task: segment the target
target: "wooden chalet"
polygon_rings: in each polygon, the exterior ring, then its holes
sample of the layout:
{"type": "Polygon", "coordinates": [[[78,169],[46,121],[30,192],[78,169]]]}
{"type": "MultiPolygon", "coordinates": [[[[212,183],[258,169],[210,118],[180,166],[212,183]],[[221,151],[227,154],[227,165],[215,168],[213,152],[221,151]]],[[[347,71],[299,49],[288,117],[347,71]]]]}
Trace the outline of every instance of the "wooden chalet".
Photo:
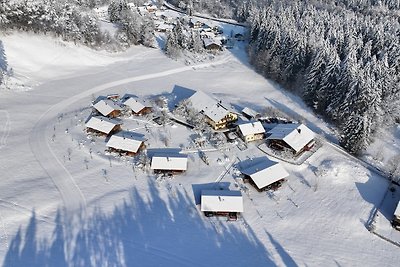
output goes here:
{"type": "Polygon", "coordinates": [[[244,181],[249,182],[259,191],[261,191],[279,188],[281,185],[289,175],[287,171],[283,167],[280,163],[269,160],[267,157],[260,157],[262,158],[254,159],[249,161],[246,167],[240,168],[241,173],[245,176],[244,181]]]}
{"type": "Polygon", "coordinates": [[[241,191],[220,190],[201,190],[201,210],[205,215],[206,217],[219,216],[226,216],[230,220],[237,220],[239,214],[243,212],[243,199],[241,191]]]}
{"type": "Polygon", "coordinates": [[[174,153],[163,153],[159,154],[156,154],[152,156],[151,165],[151,169],[156,173],[176,174],[185,172],[187,169],[187,165],[188,161],[187,156],[186,154],[174,153]]]}
{"type": "Polygon", "coordinates": [[[287,124],[279,124],[268,132],[267,139],[269,143],[269,146],[275,149],[282,150],[286,148],[291,150],[294,155],[298,155],[305,151],[309,150],[313,147],[315,143],[314,139],[315,135],[310,129],[303,124],[297,124],[289,123],[287,124]]]}
{"type": "Polygon", "coordinates": [[[100,114],[107,117],[114,118],[119,116],[121,112],[121,107],[113,101],[109,99],[103,99],[93,104],[93,108],[100,114]]]}
{"type": "Polygon", "coordinates": [[[257,121],[256,122],[252,122],[241,124],[237,126],[237,131],[243,140],[243,141],[248,142],[264,139],[265,130],[261,122],[257,121]]]}
{"type": "Polygon", "coordinates": [[[206,50],[215,51],[220,51],[222,50],[222,46],[220,41],[217,41],[213,39],[209,38],[204,38],[203,41],[204,47],[206,50]]]}
{"type": "Polygon", "coordinates": [[[106,136],[113,134],[121,130],[121,122],[117,120],[101,116],[92,116],[85,124],[87,132],[90,133],[95,133],[99,135],[106,136]]]}
{"type": "Polygon", "coordinates": [[[121,131],[111,136],[106,145],[110,151],[116,152],[120,154],[124,154],[130,156],[134,156],[143,149],[145,148],[144,140],[143,136],[136,133],[124,131],[121,131]]]}
{"type": "Polygon", "coordinates": [[[218,101],[210,96],[201,91],[197,91],[196,93],[192,95],[189,99],[194,109],[200,112],[205,115],[208,123],[214,130],[225,129],[231,123],[238,119],[238,115],[227,108],[223,105],[221,101],[218,101]]]}
{"type": "Polygon", "coordinates": [[[153,107],[144,100],[140,100],[134,97],[129,97],[122,103],[126,106],[130,109],[131,109],[133,114],[136,115],[144,115],[152,112],[152,108],[153,107]]]}

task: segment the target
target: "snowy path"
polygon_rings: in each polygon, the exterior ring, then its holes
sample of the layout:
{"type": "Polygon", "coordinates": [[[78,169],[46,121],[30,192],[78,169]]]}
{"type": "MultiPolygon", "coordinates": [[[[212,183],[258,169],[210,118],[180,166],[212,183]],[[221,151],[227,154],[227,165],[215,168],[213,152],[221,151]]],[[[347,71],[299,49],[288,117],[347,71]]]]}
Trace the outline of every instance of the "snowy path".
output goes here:
{"type": "Polygon", "coordinates": [[[195,65],[182,67],[156,73],[142,75],[123,79],[111,82],[95,87],[66,99],[50,107],[40,118],[31,131],[29,141],[31,150],[37,160],[56,186],[62,197],[65,207],[69,210],[75,210],[86,207],[86,200],[74,179],[59,159],[55,155],[49,144],[50,139],[46,134],[46,130],[52,123],[56,119],[58,114],[62,113],[67,107],[83,98],[87,97],[112,87],[119,86],[128,83],[163,77],[195,69],[210,67],[227,63],[232,57],[230,54],[219,61],[206,63],[195,65]]]}

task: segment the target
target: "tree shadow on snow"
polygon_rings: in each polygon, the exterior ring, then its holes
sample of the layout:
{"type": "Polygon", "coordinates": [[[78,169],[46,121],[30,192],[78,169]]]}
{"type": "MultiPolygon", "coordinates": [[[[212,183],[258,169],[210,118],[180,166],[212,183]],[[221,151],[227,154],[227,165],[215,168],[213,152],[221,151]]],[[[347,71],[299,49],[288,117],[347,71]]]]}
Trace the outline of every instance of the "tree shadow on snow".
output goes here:
{"type": "MultiPolygon", "coordinates": [[[[270,254],[256,237],[251,228],[247,227],[241,222],[227,222],[221,219],[212,221],[204,217],[195,206],[191,197],[185,192],[177,191],[165,200],[160,197],[161,193],[154,184],[149,184],[149,190],[144,197],[135,188],[131,190],[130,198],[125,200],[121,205],[115,206],[112,212],[106,213],[99,208],[94,211],[92,215],[85,218],[81,213],[69,214],[65,212],[59,211],[55,219],[55,226],[51,238],[47,239],[39,237],[37,233],[37,219],[34,211],[26,229],[19,229],[11,239],[9,248],[2,266],[86,266],[216,266],[220,265],[229,266],[274,266],[270,254]]],[[[274,240],[275,247],[280,245],[274,240]]]]}

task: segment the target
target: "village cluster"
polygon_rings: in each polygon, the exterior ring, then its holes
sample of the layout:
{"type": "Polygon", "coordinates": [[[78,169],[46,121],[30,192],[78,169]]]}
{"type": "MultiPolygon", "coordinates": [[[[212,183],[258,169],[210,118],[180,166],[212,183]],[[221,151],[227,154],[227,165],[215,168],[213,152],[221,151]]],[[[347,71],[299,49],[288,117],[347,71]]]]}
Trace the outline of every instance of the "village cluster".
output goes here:
{"type": "MultiPolygon", "coordinates": [[[[162,104],[160,105],[143,98],[127,94],[121,97],[117,95],[99,96],[92,104],[92,113],[85,123],[86,132],[90,135],[105,137],[107,151],[131,157],[138,157],[144,153],[150,160],[150,170],[157,174],[170,177],[186,171],[188,166],[188,155],[182,152],[181,147],[171,148],[166,143],[164,148],[147,148],[145,135],[132,131],[123,130],[123,120],[127,117],[138,117],[162,124],[168,119],[181,124],[192,130],[196,127],[188,116],[177,116],[162,104]],[[164,114],[162,119],[160,114],[164,114]]],[[[191,96],[181,101],[173,109],[180,109],[183,105],[190,109],[187,113],[194,113],[196,117],[204,119],[205,128],[198,128],[202,131],[207,131],[224,136],[228,142],[234,142],[238,140],[243,144],[254,143],[258,144],[265,143],[272,150],[284,150],[294,158],[301,156],[305,151],[309,151],[315,145],[315,134],[303,124],[262,117],[255,111],[247,107],[239,111],[234,110],[231,106],[202,91],[195,91],[191,96]]],[[[251,184],[259,191],[278,189],[284,181],[288,178],[289,174],[279,162],[272,161],[265,156],[249,160],[239,171],[244,182],[251,184]]],[[[201,190],[201,210],[207,216],[227,216],[229,220],[235,220],[243,210],[243,202],[241,190],[201,190]]],[[[203,157],[201,141],[197,145],[199,157],[208,165],[207,159],[203,157]]]]}
{"type": "MultiPolygon", "coordinates": [[[[184,36],[189,36],[194,32],[198,33],[202,42],[204,49],[214,52],[223,50],[223,47],[231,49],[236,41],[244,41],[245,39],[244,33],[239,30],[233,30],[229,32],[224,32],[224,30],[219,24],[207,19],[200,19],[196,17],[178,13],[177,12],[168,10],[163,6],[159,8],[155,5],[151,3],[146,3],[141,6],[137,6],[132,3],[128,3],[129,8],[138,12],[142,16],[148,16],[153,20],[155,27],[155,31],[162,33],[170,33],[176,25],[178,21],[181,23],[184,36]]],[[[95,9],[99,17],[106,21],[108,20],[108,16],[107,7],[104,7],[95,9]]]]}

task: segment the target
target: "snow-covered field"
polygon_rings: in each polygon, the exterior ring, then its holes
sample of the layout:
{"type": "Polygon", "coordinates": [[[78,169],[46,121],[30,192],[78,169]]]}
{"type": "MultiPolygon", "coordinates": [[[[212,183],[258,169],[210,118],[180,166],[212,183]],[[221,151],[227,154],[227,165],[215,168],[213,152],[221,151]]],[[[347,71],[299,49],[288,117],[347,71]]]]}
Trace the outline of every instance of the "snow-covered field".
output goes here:
{"type": "MultiPolygon", "coordinates": [[[[259,193],[248,184],[243,185],[236,177],[234,169],[239,162],[250,157],[266,156],[254,144],[242,151],[233,145],[206,153],[210,160],[210,167],[203,163],[196,153],[189,153],[188,171],[171,179],[157,180],[153,173],[132,168],[132,160],[106,155],[104,139],[97,136],[92,143],[84,133],[84,122],[90,113],[90,103],[95,97],[112,93],[129,93],[145,97],[159,95],[183,97],[188,89],[202,90],[241,107],[248,106],[258,111],[267,106],[272,106],[303,120],[314,131],[330,140],[336,140],[331,128],[312,114],[298,98],[282,90],[253,71],[247,63],[243,50],[238,47],[225,52],[213,61],[190,66],[168,59],[159,50],[136,47],[124,53],[110,54],[58,42],[51,38],[18,34],[1,37],[11,66],[18,77],[24,77],[31,90],[0,90],[0,254],[4,266],[273,266],[397,266],[400,259],[399,248],[370,233],[366,227],[375,206],[380,205],[388,186],[387,180],[370,171],[331,145],[325,144],[301,166],[282,163],[290,174],[287,184],[273,194],[259,193]],[[243,187],[245,211],[239,221],[233,222],[203,216],[196,205],[200,188],[228,187],[233,189],[243,187]]],[[[189,147],[191,131],[180,125],[168,125],[164,128],[149,124],[149,131],[145,131],[143,118],[129,118],[126,127],[145,134],[151,147],[164,147],[161,135],[169,135],[171,147],[189,147]]]]}

